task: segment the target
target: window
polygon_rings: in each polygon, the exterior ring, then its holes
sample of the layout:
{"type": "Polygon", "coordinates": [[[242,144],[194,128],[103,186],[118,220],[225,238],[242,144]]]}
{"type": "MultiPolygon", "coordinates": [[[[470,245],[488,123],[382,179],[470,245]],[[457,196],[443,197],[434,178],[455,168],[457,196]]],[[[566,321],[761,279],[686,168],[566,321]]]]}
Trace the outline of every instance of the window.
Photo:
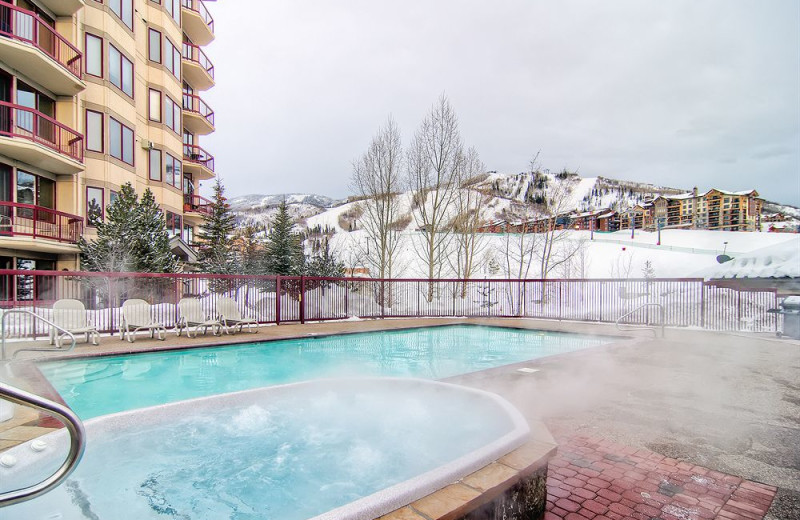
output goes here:
{"type": "Polygon", "coordinates": [[[182,167],[181,162],[170,154],[166,152],[165,165],[165,182],[170,185],[180,188],[181,186],[181,171],[182,167]]]}
{"type": "Polygon", "coordinates": [[[149,179],[156,181],[161,181],[162,177],[161,162],[162,164],[162,155],[160,150],[154,149],[149,150],[149,179]]]}
{"type": "Polygon", "coordinates": [[[112,84],[121,90],[130,97],[133,98],[133,63],[118,50],[113,45],[109,45],[109,78],[112,84]]]}
{"type": "Polygon", "coordinates": [[[188,224],[184,224],[184,230],[182,238],[187,244],[191,245],[194,240],[194,228],[188,224]]]}
{"type": "Polygon", "coordinates": [[[176,22],[176,23],[180,24],[180,17],[181,11],[180,0],[165,0],[165,5],[167,11],[170,15],[176,22]]]}
{"type": "Polygon", "coordinates": [[[167,38],[165,43],[166,50],[164,58],[164,61],[167,68],[176,78],[180,77],[181,63],[181,51],[167,38]]]}
{"type": "Polygon", "coordinates": [[[113,205],[115,203],[119,196],[118,192],[111,190],[109,194],[109,206],[113,205]]]}
{"type": "Polygon", "coordinates": [[[85,66],[87,74],[99,77],[103,77],[103,54],[102,50],[103,42],[102,38],[86,33],[85,36],[85,66]]]}
{"type": "Polygon", "coordinates": [[[122,126],[122,137],[123,149],[122,160],[127,163],[133,165],[134,161],[133,155],[134,137],[133,130],[126,126],[122,126]]]}
{"type": "Polygon", "coordinates": [[[36,183],[36,176],[18,169],[17,174],[17,203],[22,204],[35,205],[35,195],[36,191],[35,187],[36,183]]]}
{"type": "Polygon", "coordinates": [[[160,32],[153,29],[149,29],[149,55],[148,53],[149,60],[159,63],[161,63],[162,47],[161,48],[162,41],[160,32]]]}
{"type": "Polygon", "coordinates": [[[103,192],[102,188],[88,186],[86,193],[86,205],[87,225],[94,226],[103,221],[104,217],[103,192]]]}
{"type": "Polygon", "coordinates": [[[161,96],[161,92],[157,90],[153,89],[149,89],[149,119],[152,121],[161,122],[162,118],[161,96]]]}
{"type": "Polygon", "coordinates": [[[114,12],[121,21],[131,30],[133,30],[133,0],[108,0],[108,4],[112,12],[114,12]]]}
{"type": "Polygon", "coordinates": [[[165,213],[167,231],[170,236],[175,236],[173,235],[181,236],[182,226],[182,218],[180,215],[167,211],[165,213]]]}
{"type": "Polygon", "coordinates": [[[124,125],[112,117],[109,117],[109,133],[110,155],[129,164],[134,165],[133,154],[134,137],[132,129],[124,125]]]}
{"type": "Polygon", "coordinates": [[[86,137],[85,141],[87,150],[99,152],[103,153],[104,149],[103,146],[104,142],[103,133],[103,115],[102,113],[90,110],[86,110],[86,130],[85,128],[86,137]]]}
{"type": "Polygon", "coordinates": [[[177,134],[181,134],[181,106],[170,98],[169,96],[165,96],[164,106],[165,104],[164,117],[166,126],[173,130],[177,134]]]}

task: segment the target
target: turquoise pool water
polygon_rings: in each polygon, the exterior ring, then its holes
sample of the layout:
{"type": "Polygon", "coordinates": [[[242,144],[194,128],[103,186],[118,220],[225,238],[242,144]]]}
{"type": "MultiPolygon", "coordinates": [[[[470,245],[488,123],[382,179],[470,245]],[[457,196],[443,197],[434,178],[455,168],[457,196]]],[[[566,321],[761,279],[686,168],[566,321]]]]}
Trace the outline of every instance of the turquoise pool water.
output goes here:
{"type": "Polygon", "coordinates": [[[237,345],[58,361],[39,364],[39,368],[72,409],[83,419],[116,412],[198,397],[278,384],[328,377],[357,376],[385,376],[439,379],[605,344],[614,338],[508,328],[458,325],[450,326],[317,337],[237,345]]]}

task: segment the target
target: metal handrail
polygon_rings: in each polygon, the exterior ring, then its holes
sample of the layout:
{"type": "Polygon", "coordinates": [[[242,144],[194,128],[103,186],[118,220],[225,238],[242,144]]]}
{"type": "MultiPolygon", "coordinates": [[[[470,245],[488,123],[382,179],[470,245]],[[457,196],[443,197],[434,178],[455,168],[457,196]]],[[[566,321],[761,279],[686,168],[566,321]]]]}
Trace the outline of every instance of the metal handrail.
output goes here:
{"type": "Polygon", "coordinates": [[[619,317],[615,322],[617,329],[622,331],[629,330],[650,330],[654,332],[654,337],[658,337],[658,329],[654,327],[632,328],[624,329],[621,325],[621,321],[626,318],[647,307],[657,307],[660,311],[660,321],[661,337],[665,338],[665,308],[662,304],[656,303],[644,303],[635,309],[619,317]]]}
{"type": "Polygon", "coordinates": [[[0,494],[0,508],[33,499],[50,491],[66,479],[74,470],[80,461],[84,453],[86,444],[86,435],[82,422],[73,411],[63,405],[24,391],[6,384],[0,383],[0,397],[18,405],[27,406],[43,411],[58,418],[66,427],[70,436],[70,447],[68,455],[63,464],[48,478],[34,485],[0,494]]]}
{"type": "Polygon", "coordinates": [[[72,351],[76,345],[76,338],[71,332],[32,311],[25,309],[11,309],[4,310],[0,322],[0,360],[6,360],[6,317],[11,314],[24,314],[32,316],[53,328],[62,334],[56,334],[55,339],[55,348],[33,347],[18,349],[11,358],[15,358],[19,353],[25,351],[34,351],[51,352],[53,351],[66,352],[72,351]],[[70,337],[71,345],[65,349],[61,347],[61,338],[64,336],[70,337]]]}

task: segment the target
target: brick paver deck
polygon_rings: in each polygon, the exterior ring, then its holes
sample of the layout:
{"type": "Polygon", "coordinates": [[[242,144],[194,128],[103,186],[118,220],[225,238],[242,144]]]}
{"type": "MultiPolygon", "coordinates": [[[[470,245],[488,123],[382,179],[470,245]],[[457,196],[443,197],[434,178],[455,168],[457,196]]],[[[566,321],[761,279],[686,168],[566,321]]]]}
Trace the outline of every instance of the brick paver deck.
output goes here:
{"type": "Polygon", "coordinates": [[[550,463],[548,475],[548,498],[546,520],[759,520],[764,517],[776,493],[776,488],[753,482],[667,457],[645,449],[632,448],[602,439],[578,436],[559,440],[559,453],[550,463]]]}

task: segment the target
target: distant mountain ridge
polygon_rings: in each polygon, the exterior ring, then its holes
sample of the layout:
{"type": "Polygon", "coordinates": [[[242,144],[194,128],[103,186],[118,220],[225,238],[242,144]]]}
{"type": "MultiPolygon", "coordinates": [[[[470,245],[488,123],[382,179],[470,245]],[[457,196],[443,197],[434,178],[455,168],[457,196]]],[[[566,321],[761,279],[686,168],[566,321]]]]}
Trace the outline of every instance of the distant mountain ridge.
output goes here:
{"type": "Polygon", "coordinates": [[[244,211],[277,206],[285,199],[288,204],[306,204],[322,208],[330,208],[342,202],[323,195],[311,194],[289,193],[291,194],[262,195],[258,194],[247,195],[230,199],[229,203],[234,211],[244,211]]]}

